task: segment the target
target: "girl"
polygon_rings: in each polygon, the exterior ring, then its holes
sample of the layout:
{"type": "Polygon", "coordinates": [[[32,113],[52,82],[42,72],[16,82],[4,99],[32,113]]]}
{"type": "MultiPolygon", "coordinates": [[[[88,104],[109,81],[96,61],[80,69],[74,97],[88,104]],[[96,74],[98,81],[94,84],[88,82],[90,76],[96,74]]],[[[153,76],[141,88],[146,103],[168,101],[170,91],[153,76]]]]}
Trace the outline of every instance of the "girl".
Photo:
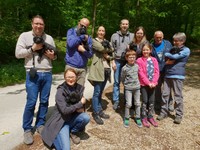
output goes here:
{"type": "Polygon", "coordinates": [[[155,88],[158,82],[159,74],[159,67],[156,58],[152,57],[151,54],[152,50],[152,46],[148,43],[147,43],[143,45],[142,50],[142,57],[141,57],[137,59],[137,63],[139,67],[139,78],[141,87],[142,101],[142,122],[145,127],[150,127],[150,124],[147,122],[150,122],[153,126],[157,127],[159,125],[155,121],[153,117],[154,109],[155,89],[155,88]]]}

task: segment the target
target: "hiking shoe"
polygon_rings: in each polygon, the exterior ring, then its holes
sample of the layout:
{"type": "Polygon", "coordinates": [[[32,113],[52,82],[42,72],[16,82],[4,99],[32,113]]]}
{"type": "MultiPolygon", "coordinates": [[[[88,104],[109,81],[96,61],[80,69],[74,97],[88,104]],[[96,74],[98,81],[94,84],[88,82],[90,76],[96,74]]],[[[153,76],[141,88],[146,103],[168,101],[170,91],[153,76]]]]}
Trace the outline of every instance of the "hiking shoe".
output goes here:
{"type": "Polygon", "coordinates": [[[142,127],[142,123],[140,118],[136,118],[135,121],[138,127],[142,127]]]}
{"type": "Polygon", "coordinates": [[[70,137],[73,143],[75,144],[79,144],[80,142],[80,137],[79,137],[75,134],[74,133],[70,133],[70,137]]]}
{"type": "Polygon", "coordinates": [[[125,118],[124,121],[124,127],[127,127],[125,128],[129,127],[129,118],[125,118]]]}
{"type": "Polygon", "coordinates": [[[41,135],[43,128],[44,130],[44,125],[39,126],[37,129],[36,129],[39,134],[41,135]]]}
{"type": "Polygon", "coordinates": [[[106,114],[102,111],[100,111],[99,116],[104,119],[109,119],[111,117],[107,114],[106,114]]]}
{"type": "Polygon", "coordinates": [[[24,141],[23,142],[28,145],[34,144],[33,143],[33,135],[31,131],[26,131],[28,132],[24,132],[24,141]]]}
{"type": "Polygon", "coordinates": [[[148,120],[154,127],[158,127],[158,123],[155,121],[153,117],[152,118],[148,118],[148,120]]]}
{"type": "Polygon", "coordinates": [[[162,120],[166,118],[166,116],[161,114],[158,116],[157,115],[157,120],[161,121],[162,120]]]}
{"type": "Polygon", "coordinates": [[[116,101],[113,106],[113,109],[116,110],[117,110],[119,103],[120,102],[116,101]]]}
{"type": "Polygon", "coordinates": [[[147,118],[143,118],[142,121],[143,126],[149,128],[150,126],[150,125],[147,120],[147,118]]]}
{"type": "Polygon", "coordinates": [[[169,111],[172,112],[174,111],[174,104],[170,104],[168,108],[169,111]]]}
{"type": "Polygon", "coordinates": [[[178,116],[176,116],[174,122],[176,124],[180,124],[182,120],[182,117],[178,116]]]}
{"type": "Polygon", "coordinates": [[[105,124],[104,123],[99,114],[95,113],[92,114],[93,118],[97,124],[101,125],[105,124]]]}

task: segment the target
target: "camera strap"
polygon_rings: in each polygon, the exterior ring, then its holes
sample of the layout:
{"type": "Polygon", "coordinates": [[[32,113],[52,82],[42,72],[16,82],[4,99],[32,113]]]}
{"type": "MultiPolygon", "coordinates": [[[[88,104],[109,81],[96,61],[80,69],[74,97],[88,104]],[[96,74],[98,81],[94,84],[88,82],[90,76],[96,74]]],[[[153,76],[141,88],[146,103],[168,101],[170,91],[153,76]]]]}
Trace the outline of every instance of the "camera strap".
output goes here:
{"type": "Polygon", "coordinates": [[[32,64],[35,69],[35,55],[33,53],[33,60],[32,64]]]}

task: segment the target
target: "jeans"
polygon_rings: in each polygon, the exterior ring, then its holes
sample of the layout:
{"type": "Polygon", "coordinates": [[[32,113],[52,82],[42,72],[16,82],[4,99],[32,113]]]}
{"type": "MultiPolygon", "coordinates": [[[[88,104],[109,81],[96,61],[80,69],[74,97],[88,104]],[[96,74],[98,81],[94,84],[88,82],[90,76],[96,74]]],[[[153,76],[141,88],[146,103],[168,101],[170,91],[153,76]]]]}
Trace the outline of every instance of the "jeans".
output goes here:
{"type": "Polygon", "coordinates": [[[70,121],[64,123],[64,124],[60,131],[56,137],[53,143],[56,148],[56,150],[70,150],[70,132],[75,133],[79,132],[84,130],[86,125],[89,123],[90,119],[89,115],[86,113],[75,113],[75,114],[71,119],[70,121]]]}
{"type": "Polygon", "coordinates": [[[120,88],[120,84],[121,70],[124,65],[125,65],[125,61],[115,60],[116,65],[116,69],[114,73],[114,77],[113,92],[113,100],[114,104],[115,102],[119,102],[120,88]]]}
{"type": "Polygon", "coordinates": [[[48,103],[51,88],[52,80],[52,73],[50,72],[37,72],[36,76],[34,78],[30,78],[29,72],[27,72],[26,75],[26,85],[27,99],[24,111],[23,118],[23,127],[24,131],[28,131],[33,129],[32,125],[34,114],[35,107],[39,94],[39,102],[40,100],[39,108],[37,113],[36,120],[35,124],[36,128],[40,126],[45,124],[46,116],[46,114],[48,110],[48,106],[49,102],[48,103]]]}
{"type": "Polygon", "coordinates": [[[98,82],[94,81],[93,84],[94,82],[94,91],[92,99],[92,105],[94,113],[98,113],[97,114],[101,111],[102,111],[102,101],[101,97],[102,99],[102,94],[108,79],[108,77],[105,77],[105,80],[102,82],[98,82]]]}

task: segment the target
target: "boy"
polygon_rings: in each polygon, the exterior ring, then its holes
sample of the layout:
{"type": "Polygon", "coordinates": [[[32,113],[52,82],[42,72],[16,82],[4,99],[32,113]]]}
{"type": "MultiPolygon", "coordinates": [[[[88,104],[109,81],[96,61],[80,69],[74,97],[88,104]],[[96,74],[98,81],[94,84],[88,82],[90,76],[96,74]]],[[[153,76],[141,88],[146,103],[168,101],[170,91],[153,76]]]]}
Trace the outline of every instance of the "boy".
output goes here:
{"type": "Polygon", "coordinates": [[[130,126],[129,125],[130,109],[132,105],[132,96],[134,96],[134,102],[136,115],[135,117],[136,125],[137,123],[138,127],[142,127],[142,125],[140,117],[140,106],[141,108],[140,99],[140,83],[138,77],[138,66],[135,62],[136,58],[136,52],[133,50],[127,50],[125,57],[127,61],[127,65],[123,66],[121,74],[121,80],[124,86],[124,90],[126,102],[125,109],[124,126],[126,127],[130,126]]]}

